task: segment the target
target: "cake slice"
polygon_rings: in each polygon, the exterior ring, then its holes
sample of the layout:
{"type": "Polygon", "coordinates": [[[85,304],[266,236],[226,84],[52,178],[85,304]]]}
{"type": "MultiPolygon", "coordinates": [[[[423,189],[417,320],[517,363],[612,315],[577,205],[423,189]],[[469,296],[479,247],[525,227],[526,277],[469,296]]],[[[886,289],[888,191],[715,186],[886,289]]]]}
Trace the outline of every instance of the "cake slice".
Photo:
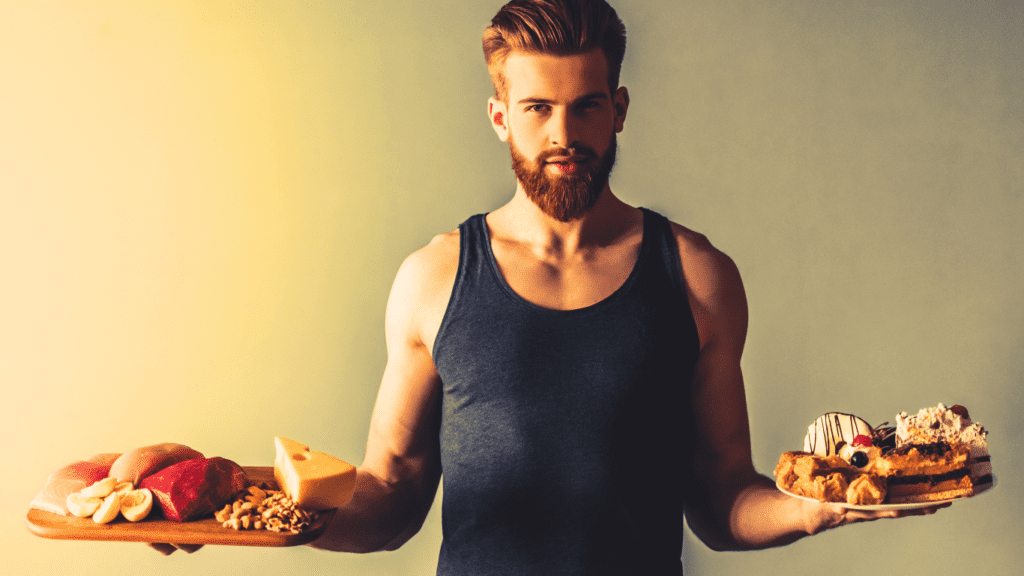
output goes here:
{"type": "Polygon", "coordinates": [[[888,493],[887,502],[894,504],[916,502],[928,502],[968,496],[973,493],[975,486],[970,474],[969,448],[963,444],[950,445],[944,441],[925,444],[908,444],[898,447],[881,457],[875,468],[876,473],[882,474],[886,481],[888,493]]]}
{"type": "Polygon", "coordinates": [[[982,425],[973,422],[966,408],[960,405],[955,405],[949,408],[940,403],[935,407],[922,409],[915,415],[908,415],[905,411],[896,416],[896,446],[917,445],[945,442],[953,446],[961,444],[967,446],[969,451],[970,476],[975,485],[991,484],[993,480],[991,463],[987,443],[987,432],[982,425]]]}

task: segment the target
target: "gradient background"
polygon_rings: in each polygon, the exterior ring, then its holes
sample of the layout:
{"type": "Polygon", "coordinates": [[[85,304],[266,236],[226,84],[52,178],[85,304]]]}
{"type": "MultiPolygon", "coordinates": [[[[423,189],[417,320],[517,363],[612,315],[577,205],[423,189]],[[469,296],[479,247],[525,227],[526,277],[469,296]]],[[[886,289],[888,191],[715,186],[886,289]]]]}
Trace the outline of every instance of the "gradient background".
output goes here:
{"type": "MultiPolygon", "coordinates": [[[[288,436],[356,463],[362,459],[371,408],[384,364],[383,315],[390,284],[404,256],[473,213],[493,210],[515,190],[505,147],[493,134],[484,112],[490,91],[478,37],[502,1],[263,2],[2,0],[0,11],[0,431],[5,442],[0,510],[0,563],[16,574],[433,574],[441,535],[437,503],[421,533],[398,552],[360,556],[296,549],[211,548],[164,558],[139,544],[54,541],[33,537],[23,525],[29,501],[51,471],[74,459],[173,440],[248,465],[271,465],[274,435],[288,436]]],[[[714,553],[688,537],[686,574],[1010,574],[1023,564],[1024,461],[1013,449],[1023,440],[1019,386],[1024,380],[1024,72],[1024,10],[1020,2],[848,1],[743,2],[616,1],[630,38],[621,80],[633,97],[611,186],[627,202],[651,207],[706,235],[739,264],[749,296],[751,328],[744,362],[756,465],[769,475],[780,452],[799,447],[807,425],[826,410],[853,411],[875,424],[938,402],[963,403],[988,430],[999,485],[991,493],[928,517],[853,526],[763,553],[714,553]]]]}

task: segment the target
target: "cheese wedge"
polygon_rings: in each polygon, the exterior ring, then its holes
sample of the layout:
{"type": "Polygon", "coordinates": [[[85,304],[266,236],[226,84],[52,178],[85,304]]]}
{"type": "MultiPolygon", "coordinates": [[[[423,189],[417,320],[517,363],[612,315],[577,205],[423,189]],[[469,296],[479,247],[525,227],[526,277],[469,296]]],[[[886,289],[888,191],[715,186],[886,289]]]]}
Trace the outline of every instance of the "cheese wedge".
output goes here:
{"type": "Polygon", "coordinates": [[[297,506],[309,510],[322,510],[344,506],[351,498],[355,487],[356,471],[355,466],[322,452],[311,452],[308,447],[300,443],[281,437],[275,437],[276,455],[274,467],[274,475],[278,485],[297,506]]]}

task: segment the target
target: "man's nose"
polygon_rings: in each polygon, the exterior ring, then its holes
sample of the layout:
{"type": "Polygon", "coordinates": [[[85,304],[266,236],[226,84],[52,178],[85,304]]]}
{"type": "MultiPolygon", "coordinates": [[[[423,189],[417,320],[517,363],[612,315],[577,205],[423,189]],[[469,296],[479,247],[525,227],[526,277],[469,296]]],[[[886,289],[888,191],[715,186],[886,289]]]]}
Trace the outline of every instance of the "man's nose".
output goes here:
{"type": "Polygon", "coordinates": [[[571,113],[566,109],[561,109],[554,112],[551,119],[550,138],[550,143],[551,147],[570,148],[577,142],[578,133],[578,127],[571,113]]]}

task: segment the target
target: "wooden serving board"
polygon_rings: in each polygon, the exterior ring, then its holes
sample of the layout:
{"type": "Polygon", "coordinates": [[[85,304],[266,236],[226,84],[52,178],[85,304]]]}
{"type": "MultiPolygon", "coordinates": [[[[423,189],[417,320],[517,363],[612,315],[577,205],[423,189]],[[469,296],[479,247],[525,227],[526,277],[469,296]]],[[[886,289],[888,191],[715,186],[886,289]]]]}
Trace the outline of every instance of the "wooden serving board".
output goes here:
{"type": "MultiPolygon", "coordinates": [[[[31,508],[26,519],[27,528],[34,534],[43,538],[60,539],[158,543],[228,545],[266,547],[284,547],[305,544],[313,541],[321,535],[335,513],[335,509],[319,511],[317,520],[301,533],[295,534],[265,530],[236,530],[224,527],[213,517],[187,522],[181,522],[165,519],[159,512],[159,506],[154,502],[155,509],[149,518],[138,522],[129,522],[120,516],[109,524],[97,524],[89,517],[65,516],[31,508]]],[[[273,467],[243,467],[252,484],[267,483],[274,486],[273,467]]]]}

